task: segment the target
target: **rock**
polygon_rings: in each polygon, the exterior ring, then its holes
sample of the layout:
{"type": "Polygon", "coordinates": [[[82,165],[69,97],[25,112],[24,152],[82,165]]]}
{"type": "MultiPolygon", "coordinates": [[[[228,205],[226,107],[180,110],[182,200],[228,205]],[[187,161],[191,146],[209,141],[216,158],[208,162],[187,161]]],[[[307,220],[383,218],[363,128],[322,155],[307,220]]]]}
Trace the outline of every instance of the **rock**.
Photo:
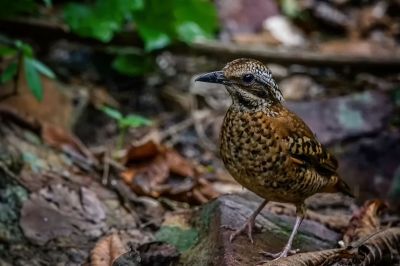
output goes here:
{"type": "Polygon", "coordinates": [[[384,127],[387,119],[390,115],[393,109],[393,104],[390,98],[386,93],[378,91],[366,91],[361,93],[321,100],[314,100],[306,102],[288,102],[287,106],[304,120],[317,135],[319,140],[325,144],[332,144],[335,142],[342,141],[350,138],[359,137],[378,132],[384,127]]]}
{"type": "MultiPolygon", "coordinates": [[[[193,217],[196,227],[199,231],[199,238],[196,245],[192,247],[182,254],[181,264],[186,265],[254,265],[264,259],[258,252],[264,251],[277,252],[281,250],[288,239],[290,233],[294,224],[295,218],[282,215],[277,215],[264,211],[258,216],[256,224],[258,228],[262,228],[261,232],[256,232],[253,234],[254,244],[252,245],[245,235],[241,235],[231,244],[228,238],[233,231],[221,227],[225,226],[236,228],[240,226],[256,208],[261,201],[261,198],[255,198],[247,199],[242,196],[236,195],[225,195],[203,206],[193,217]]],[[[303,252],[308,251],[325,249],[334,247],[340,238],[339,234],[326,228],[324,225],[305,219],[294,242],[294,248],[300,248],[303,252]]]]}
{"type": "Polygon", "coordinates": [[[400,208],[399,200],[400,198],[400,180],[399,176],[400,170],[400,136],[399,132],[386,132],[376,136],[371,136],[362,138],[355,142],[334,149],[340,164],[339,172],[346,180],[356,193],[357,198],[361,201],[375,197],[390,199],[392,200],[392,206],[400,208]]]}
{"type": "Polygon", "coordinates": [[[28,200],[24,202],[21,211],[20,225],[26,237],[35,244],[39,245],[43,245],[47,244],[51,241],[55,241],[61,246],[81,245],[90,239],[99,237],[106,228],[105,220],[106,214],[103,205],[92,191],[83,187],[79,192],[70,189],[59,184],[44,188],[39,191],[32,194],[28,200]]]}

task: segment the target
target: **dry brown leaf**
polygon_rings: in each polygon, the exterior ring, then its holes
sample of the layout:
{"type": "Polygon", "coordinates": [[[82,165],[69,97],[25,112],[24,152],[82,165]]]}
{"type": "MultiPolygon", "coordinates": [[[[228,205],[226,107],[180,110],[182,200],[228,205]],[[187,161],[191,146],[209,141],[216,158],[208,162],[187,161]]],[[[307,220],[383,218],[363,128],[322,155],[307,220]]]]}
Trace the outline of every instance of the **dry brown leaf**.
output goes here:
{"type": "MultiPolygon", "coordinates": [[[[35,120],[41,123],[50,123],[66,129],[70,128],[76,118],[77,112],[79,112],[74,104],[77,99],[79,103],[85,103],[87,99],[85,95],[77,93],[76,88],[42,76],[41,80],[43,85],[43,100],[39,102],[33,95],[27,85],[24,74],[20,75],[21,80],[19,81],[18,92],[16,95],[5,98],[0,103],[1,107],[15,110],[21,117],[26,117],[30,120],[35,120]]],[[[0,96],[11,92],[14,85],[13,82],[10,82],[2,86],[0,96]]]]}
{"type": "Polygon", "coordinates": [[[343,265],[361,265],[365,266],[374,265],[395,265],[399,262],[400,242],[400,228],[389,228],[372,234],[344,248],[296,254],[288,257],[262,264],[262,266],[295,266],[299,265],[318,266],[343,265]]]}
{"type": "Polygon", "coordinates": [[[113,266],[146,265],[177,265],[179,258],[180,254],[178,250],[172,245],[165,243],[157,241],[153,241],[142,244],[138,246],[136,250],[132,250],[128,252],[123,254],[118,258],[114,262],[113,266]]]}
{"type": "Polygon", "coordinates": [[[197,204],[206,202],[211,199],[219,195],[209,183],[200,178],[200,174],[193,164],[183,157],[177,151],[166,147],[151,139],[132,146],[127,151],[124,161],[128,169],[121,173],[121,177],[132,189],[136,194],[149,196],[157,198],[161,196],[168,197],[173,199],[197,204]]]}
{"type": "Polygon", "coordinates": [[[173,173],[182,176],[194,176],[195,174],[195,170],[192,164],[190,163],[178,153],[172,149],[168,149],[165,153],[165,157],[170,170],[173,173]]]}
{"type": "Polygon", "coordinates": [[[93,88],[89,90],[89,99],[92,105],[93,105],[97,108],[101,109],[104,105],[109,106],[114,108],[118,108],[119,107],[119,103],[108,93],[106,88],[93,88]]]}
{"type": "Polygon", "coordinates": [[[334,255],[342,249],[330,249],[328,250],[319,251],[313,252],[301,253],[297,254],[284,258],[275,261],[271,261],[264,263],[259,266],[296,266],[300,265],[315,266],[320,266],[329,258],[333,255],[334,255]]]}
{"type": "Polygon", "coordinates": [[[102,238],[97,242],[95,246],[91,252],[91,266],[111,266],[114,260],[126,252],[126,250],[123,245],[118,235],[117,234],[113,234],[102,238]]]}
{"type": "Polygon", "coordinates": [[[83,143],[75,136],[71,133],[64,129],[53,124],[43,123],[41,133],[42,138],[44,142],[53,147],[67,153],[75,158],[79,161],[85,161],[87,164],[92,165],[96,163],[96,159],[83,143]]]}
{"type": "MultiPolygon", "coordinates": [[[[396,263],[399,263],[400,258],[399,254],[400,250],[400,228],[396,227],[379,231],[353,244],[353,242],[347,249],[349,254],[357,253],[357,255],[353,261],[357,265],[375,265],[385,259],[390,260],[386,262],[388,263],[392,262],[396,260],[396,263]]],[[[399,265],[397,264],[391,264],[394,265],[399,265]]]]}
{"type": "Polygon", "coordinates": [[[121,174],[125,182],[131,186],[135,193],[142,195],[146,195],[158,198],[162,193],[164,189],[162,185],[166,183],[169,175],[168,165],[162,155],[157,155],[156,157],[149,160],[150,161],[138,163],[129,167],[126,171],[122,172],[121,174]]]}
{"type": "Polygon", "coordinates": [[[387,203],[381,200],[377,199],[375,200],[370,200],[364,203],[363,207],[361,207],[359,211],[353,215],[353,216],[350,220],[348,227],[345,233],[344,232],[343,240],[346,245],[356,240],[358,240],[371,234],[379,230],[380,228],[380,219],[379,217],[380,213],[388,207],[387,203]]]}
{"type": "Polygon", "coordinates": [[[156,156],[160,151],[160,147],[158,143],[157,144],[154,140],[150,140],[140,145],[133,145],[129,148],[125,157],[124,162],[126,164],[128,164],[132,162],[142,161],[150,159],[156,156]]]}

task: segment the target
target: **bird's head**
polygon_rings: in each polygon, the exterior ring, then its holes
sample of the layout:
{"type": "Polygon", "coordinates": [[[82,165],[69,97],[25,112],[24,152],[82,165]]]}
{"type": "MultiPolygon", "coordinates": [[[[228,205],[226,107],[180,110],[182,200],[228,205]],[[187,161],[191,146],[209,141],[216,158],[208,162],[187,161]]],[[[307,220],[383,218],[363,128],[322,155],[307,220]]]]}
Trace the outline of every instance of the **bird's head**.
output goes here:
{"type": "Polygon", "coordinates": [[[228,63],[221,71],[217,71],[204,74],[198,77],[195,81],[199,81],[213,83],[217,83],[225,85],[233,100],[233,104],[239,104],[251,107],[266,103],[270,104],[276,102],[282,102],[283,98],[282,94],[273,78],[270,70],[265,65],[258,61],[253,59],[247,59],[243,58],[241,59],[237,59],[228,63]]]}

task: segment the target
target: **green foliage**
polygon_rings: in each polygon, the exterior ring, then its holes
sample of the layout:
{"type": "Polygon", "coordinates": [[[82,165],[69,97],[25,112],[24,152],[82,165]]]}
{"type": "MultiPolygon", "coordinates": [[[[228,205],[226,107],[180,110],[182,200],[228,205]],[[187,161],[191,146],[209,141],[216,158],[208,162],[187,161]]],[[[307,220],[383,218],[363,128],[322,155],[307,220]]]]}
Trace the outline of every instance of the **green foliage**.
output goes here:
{"type": "Polygon", "coordinates": [[[45,6],[49,8],[50,7],[52,7],[52,0],[43,0],[43,2],[45,5],[45,6]]]}
{"type": "Polygon", "coordinates": [[[137,115],[132,114],[128,115],[119,120],[119,124],[121,128],[129,127],[136,128],[134,127],[147,126],[152,124],[152,122],[151,121],[143,117],[138,115],[137,115]]]}
{"type": "Polygon", "coordinates": [[[0,76],[0,83],[3,84],[9,81],[16,75],[17,71],[17,63],[13,62],[12,63],[8,65],[0,76]]]}
{"type": "Polygon", "coordinates": [[[30,58],[24,58],[24,67],[26,80],[30,89],[32,93],[38,101],[42,101],[43,99],[43,89],[39,74],[32,61],[30,58]]]}
{"type": "Polygon", "coordinates": [[[22,63],[24,72],[28,87],[32,93],[38,101],[42,101],[43,97],[43,88],[42,83],[40,78],[40,74],[47,76],[49,78],[54,79],[55,75],[53,71],[44,64],[34,58],[33,50],[31,46],[19,40],[13,41],[15,42],[10,42],[10,46],[4,46],[0,47],[0,57],[8,57],[12,56],[15,57],[14,59],[5,69],[0,75],[0,83],[3,84],[9,81],[14,78],[17,74],[20,67],[19,64],[22,63]]]}
{"type": "Polygon", "coordinates": [[[7,17],[11,17],[17,15],[26,14],[30,14],[34,13],[37,9],[37,5],[34,0],[20,0],[16,1],[8,0],[2,0],[0,3],[1,8],[0,9],[0,18],[7,17]]]}
{"type": "Polygon", "coordinates": [[[299,2],[296,0],[281,0],[281,6],[283,14],[284,14],[289,17],[293,18],[298,17],[301,11],[299,6],[299,2]]]}
{"type": "Polygon", "coordinates": [[[105,114],[111,118],[113,118],[117,123],[120,131],[119,134],[119,139],[117,145],[117,149],[120,149],[123,145],[126,132],[129,128],[135,128],[143,126],[148,126],[152,124],[152,121],[139,115],[129,114],[125,116],[120,112],[116,109],[105,106],[104,105],[101,109],[105,114]]]}
{"type": "Polygon", "coordinates": [[[55,79],[55,77],[56,77],[54,73],[51,69],[41,62],[33,58],[28,58],[32,67],[43,75],[47,76],[48,78],[55,79]]]}
{"type": "Polygon", "coordinates": [[[203,38],[210,38],[217,28],[217,18],[214,5],[209,0],[167,0],[163,1],[157,0],[97,0],[91,5],[72,3],[68,4],[64,11],[64,17],[71,30],[82,36],[94,38],[104,42],[109,42],[116,32],[121,31],[126,22],[133,22],[136,26],[138,33],[144,41],[146,50],[150,51],[164,47],[176,40],[187,42],[191,42],[203,38]]]}
{"type": "Polygon", "coordinates": [[[112,67],[119,72],[126,75],[131,76],[137,76],[142,75],[150,71],[153,67],[153,63],[150,56],[131,54],[126,54],[120,53],[122,54],[117,55],[112,64],[112,67]]]}
{"type": "Polygon", "coordinates": [[[123,117],[123,116],[118,110],[105,106],[104,105],[101,109],[105,114],[111,118],[112,118],[118,121],[122,119],[123,117]]]}
{"type": "Polygon", "coordinates": [[[151,0],[146,0],[143,10],[134,12],[134,20],[137,26],[139,34],[145,42],[145,50],[150,51],[156,49],[162,48],[169,44],[174,40],[178,40],[186,42],[191,42],[198,39],[211,38],[217,27],[217,19],[215,7],[210,1],[204,0],[169,0],[165,1],[151,0]]]}
{"type": "Polygon", "coordinates": [[[74,3],[69,3],[64,10],[64,18],[68,25],[70,26],[71,30],[82,36],[95,38],[103,42],[109,42],[115,33],[121,30],[122,27],[126,20],[129,20],[131,12],[140,8],[143,7],[143,0],[97,0],[93,5],[89,5],[74,3]]]}
{"type": "Polygon", "coordinates": [[[105,114],[117,121],[119,128],[123,129],[124,128],[128,128],[132,127],[133,128],[143,126],[147,126],[152,124],[152,121],[141,116],[132,114],[129,114],[125,116],[117,110],[113,108],[105,106],[104,105],[101,109],[105,114]]]}

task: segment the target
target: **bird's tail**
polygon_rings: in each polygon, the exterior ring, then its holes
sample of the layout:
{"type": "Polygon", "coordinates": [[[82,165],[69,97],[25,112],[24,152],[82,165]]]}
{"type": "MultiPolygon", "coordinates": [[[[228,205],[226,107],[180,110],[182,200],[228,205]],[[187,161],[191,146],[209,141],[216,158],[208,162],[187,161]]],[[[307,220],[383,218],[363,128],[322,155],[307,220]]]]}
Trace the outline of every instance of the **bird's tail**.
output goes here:
{"type": "Polygon", "coordinates": [[[344,181],[338,176],[334,176],[337,177],[336,180],[336,182],[332,185],[334,186],[330,186],[324,191],[331,193],[340,192],[344,194],[353,198],[355,197],[353,193],[347,183],[344,181]]]}

